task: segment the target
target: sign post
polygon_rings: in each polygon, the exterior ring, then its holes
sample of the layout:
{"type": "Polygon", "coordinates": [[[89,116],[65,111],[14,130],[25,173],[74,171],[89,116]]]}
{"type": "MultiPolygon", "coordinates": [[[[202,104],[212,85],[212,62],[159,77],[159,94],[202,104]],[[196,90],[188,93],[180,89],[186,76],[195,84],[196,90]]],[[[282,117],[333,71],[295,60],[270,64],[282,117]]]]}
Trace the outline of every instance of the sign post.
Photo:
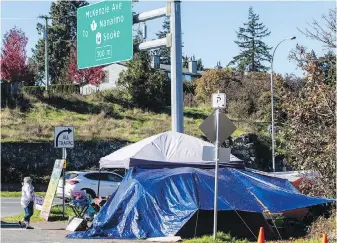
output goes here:
{"type": "MultiPolygon", "coordinates": [[[[222,143],[236,130],[236,126],[232,123],[224,113],[219,111],[226,108],[226,95],[218,92],[212,95],[212,108],[216,110],[209,116],[200,124],[199,129],[207,136],[208,140],[215,143],[214,155],[215,167],[215,176],[214,209],[214,232],[213,237],[216,238],[217,228],[217,221],[218,199],[218,175],[219,159],[230,162],[230,148],[219,148],[222,143]]],[[[204,152],[208,149],[204,148],[204,152]]]]}
{"type": "Polygon", "coordinates": [[[65,177],[66,163],[66,159],[67,155],[66,148],[62,148],[62,159],[64,160],[63,169],[63,188],[62,192],[63,196],[62,199],[63,197],[63,218],[65,218],[65,177]]]}
{"type": "Polygon", "coordinates": [[[216,109],[216,131],[215,152],[215,183],[214,204],[214,221],[213,238],[216,239],[217,229],[217,220],[218,200],[218,174],[219,154],[219,121],[220,109],[224,109],[226,105],[226,97],[224,93],[219,93],[219,90],[218,93],[212,95],[212,108],[216,109]]]}
{"type": "Polygon", "coordinates": [[[63,187],[62,191],[63,205],[63,219],[65,216],[65,175],[66,165],[67,153],[66,148],[73,148],[74,146],[74,127],[70,126],[62,126],[58,127],[54,127],[54,147],[57,148],[62,148],[62,154],[63,166],[62,164],[63,172],[63,187]]]}
{"type": "Polygon", "coordinates": [[[77,61],[78,69],[81,69],[109,64],[116,62],[131,60],[133,56],[133,32],[132,27],[133,23],[132,4],[132,0],[118,0],[116,1],[105,1],[89,5],[82,7],[77,10],[77,61]]]}

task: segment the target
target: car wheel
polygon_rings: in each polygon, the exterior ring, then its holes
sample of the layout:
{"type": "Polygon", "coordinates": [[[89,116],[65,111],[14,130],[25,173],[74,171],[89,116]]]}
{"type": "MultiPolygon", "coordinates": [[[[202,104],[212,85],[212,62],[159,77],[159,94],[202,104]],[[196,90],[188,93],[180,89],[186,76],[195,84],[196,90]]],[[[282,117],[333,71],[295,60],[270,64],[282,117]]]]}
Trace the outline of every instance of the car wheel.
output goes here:
{"type": "Polygon", "coordinates": [[[89,189],[81,189],[84,191],[88,194],[94,199],[96,196],[95,192],[93,190],[89,189]]]}

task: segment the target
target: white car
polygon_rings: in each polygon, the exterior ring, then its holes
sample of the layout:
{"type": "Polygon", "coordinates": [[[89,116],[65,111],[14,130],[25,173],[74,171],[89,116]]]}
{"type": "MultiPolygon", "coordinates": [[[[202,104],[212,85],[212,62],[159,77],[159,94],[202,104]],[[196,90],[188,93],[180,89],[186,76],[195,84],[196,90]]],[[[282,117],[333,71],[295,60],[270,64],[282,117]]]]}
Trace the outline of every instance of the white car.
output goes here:
{"type": "MultiPolygon", "coordinates": [[[[106,197],[110,195],[115,192],[123,179],[123,177],[118,174],[113,172],[101,171],[101,173],[98,171],[70,171],[66,172],[65,179],[65,199],[71,199],[71,191],[78,191],[82,190],[89,194],[94,198],[98,195],[98,183],[100,178],[99,196],[106,197]]],[[[59,181],[57,190],[56,197],[63,198],[63,177],[61,177],[59,181]]]]}

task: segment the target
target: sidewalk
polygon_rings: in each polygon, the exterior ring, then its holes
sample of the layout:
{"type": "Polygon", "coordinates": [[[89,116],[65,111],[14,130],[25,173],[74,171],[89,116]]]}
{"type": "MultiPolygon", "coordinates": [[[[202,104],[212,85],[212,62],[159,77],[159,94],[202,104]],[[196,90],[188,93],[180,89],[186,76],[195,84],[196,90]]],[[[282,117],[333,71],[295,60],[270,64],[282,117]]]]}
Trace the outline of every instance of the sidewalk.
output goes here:
{"type": "Polygon", "coordinates": [[[44,230],[65,230],[68,224],[68,222],[66,221],[57,221],[53,222],[39,222],[31,223],[32,226],[37,229],[44,230]]]}
{"type": "MultiPolygon", "coordinates": [[[[91,243],[96,240],[90,239],[69,239],[65,237],[72,232],[66,231],[67,221],[59,221],[57,222],[42,222],[32,223],[32,226],[36,229],[32,230],[21,229],[18,223],[11,223],[1,222],[1,242],[12,243],[65,243],[91,243]]],[[[104,239],[96,239],[97,242],[104,243],[148,243],[148,241],[138,240],[126,240],[104,239]]]]}

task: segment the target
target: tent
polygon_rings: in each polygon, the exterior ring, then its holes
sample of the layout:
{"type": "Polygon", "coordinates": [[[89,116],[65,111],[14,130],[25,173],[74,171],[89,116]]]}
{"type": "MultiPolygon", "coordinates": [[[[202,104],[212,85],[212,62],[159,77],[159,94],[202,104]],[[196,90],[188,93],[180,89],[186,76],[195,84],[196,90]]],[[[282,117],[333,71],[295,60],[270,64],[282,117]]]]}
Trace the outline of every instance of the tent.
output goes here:
{"type": "MultiPolygon", "coordinates": [[[[212,226],[214,195],[214,164],[213,159],[214,145],[197,138],[183,134],[171,132],[166,132],[145,139],[137,143],[132,144],[100,159],[100,168],[122,168],[129,169],[117,191],[112,196],[103,207],[95,219],[92,226],[87,232],[70,234],[67,238],[99,238],[128,239],[174,236],[191,237],[201,234],[212,234],[212,226]]],[[[244,170],[244,166],[242,161],[231,155],[229,160],[220,161],[219,178],[219,201],[218,206],[219,214],[219,231],[230,232],[234,236],[251,237],[257,234],[260,226],[265,227],[266,237],[273,237],[273,232],[263,216],[263,212],[270,212],[277,213],[333,201],[327,199],[310,197],[300,194],[291,184],[288,180],[268,176],[244,170]]]]}
{"type": "MultiPolygon", "coordinates": [[[[129,239],[171,236],[178,235],[184,237],[192,237],[201,233],[212,233],[212,226],[214,195],[214,170],[186,167],[178,168],[147,169],[139,168],[133,168],[129,170],[119,188],[112,197],[104,206],[99,214],[95,219],[92,226],[86,233],[73,233],[67,237],[72,238],[100,238],[129,239]]],[[[229,232],[234,236],[245,237],[252,237],[257,235],[260,225],[265,228],[266,237],[273,237],[273,232],[264,219],[262,213],[268,211],[275,213],[329,202],[333,200],[305,196],[297,191],[288,180],[270,177],[238,169],[226,167],[219,169],[219,230],[229,232]]]]}
{"type": "MultiPolygon", "coordinates": [[[[152,168],[169,167],[182,167],[186,166],[190,167],[207,168],[214,168],[214,145],[189,135],[169,131],[149,137],[120,149],[100,159],[100,168],[123,168],[128,169],[132,167],[152,168]]],[[[230,155],[230,159],[227,161],[219,161],[219,167],[227,167],[244,168],[244,162],[232,155],[230,155]]]]}

